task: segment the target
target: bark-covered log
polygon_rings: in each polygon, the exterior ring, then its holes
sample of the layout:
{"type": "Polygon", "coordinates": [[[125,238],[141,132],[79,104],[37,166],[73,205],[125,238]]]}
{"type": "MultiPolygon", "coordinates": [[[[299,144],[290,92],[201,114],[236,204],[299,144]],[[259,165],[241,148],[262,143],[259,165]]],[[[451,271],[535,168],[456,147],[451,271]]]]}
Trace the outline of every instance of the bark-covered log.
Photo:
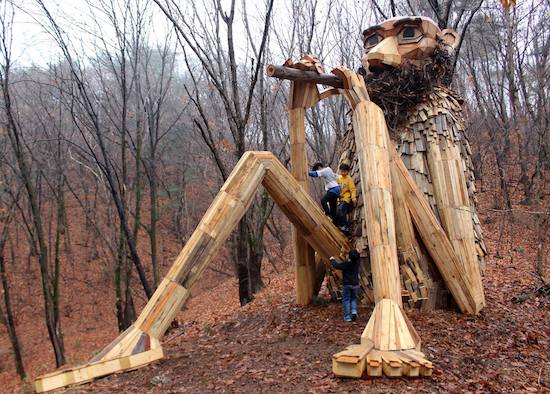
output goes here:
{"type": "Polygon", "coordinates": [[[266,70],[266,74],[270,77],[295,81],[307,82],[331,86],[337,88],[344,88],[343,80],[335,75],[326,73],[320,74],[314,71],[306,71],[283,66],[269,65],[266,70]]]}

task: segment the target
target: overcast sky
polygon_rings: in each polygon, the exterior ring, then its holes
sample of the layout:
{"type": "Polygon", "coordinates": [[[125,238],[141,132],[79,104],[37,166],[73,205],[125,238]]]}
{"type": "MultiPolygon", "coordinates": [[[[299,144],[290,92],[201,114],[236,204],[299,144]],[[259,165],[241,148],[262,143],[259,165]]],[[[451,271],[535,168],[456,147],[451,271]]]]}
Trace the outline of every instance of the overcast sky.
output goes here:
{"type": "MultiPolygon", "coordinates": [[[[41,23],[45,23],[43,13],[36,4],[34,0],[12,0],[17,6],[14,25],[13,38],[13,58],[18,66],[24,66],[34,64],[43,66],[52,61],[56,61],[59,57],[60,52],[52,38],[46,32],[41,23]]],[[[93,55],[93,36],[88,33],[93,29],[97,29],[91,16],[101,19],[101,14],[90,6],[86,0],[43,0],[55,19],[70,36],[74,44],[85,46],[84,50],[89,55],[93,55]]],[[[154,3],[150,0],[148,9],[152,12],[153,23],[150,37],[151,43],[164,37],[167,31],[171,27],[162,13],[154,3]]],[[[247,0],[247,12],[253,29],[261,36],[262,23],[259,16],[264,14],[265,6],[263,0],[247,0]]],[[[285,25],[289,20],[289,1],[275,0],[273,27],[280,32],[286,29],[285,25]]],[[[343,0],[351,11],[355,14],[365,13],[371,15],[371,9],[367,1],[351,0],[343,0]]],[[[317,11],[321,20],[335,13],[327,5],[331,0],[322,0],[317,11]]],[[[239,37],[243,37],[245,33],[243,23],[239,20],[241,11],[237,9],[237,18],[234,26],[235,30],[236,44],[239,45],[239,37]]],[[[355,41],[359,40],[359,32],[367,26],[353,26],[355,32],[348,38],[355,41]]],[[[100,23],[99,28],[103,30],[103,36],[113,35],[109,30],[109,23],[100,23]]],[[[242,6],[242,0],[238,0],[238,9],[242,6]]],[[[95,6],[99,0],[95,0],[90,3],[95,6]]],[[[243,54],[246,48],[239,48],[243,54]]],[[[230,0],[222,0],[222,4],[226,3],[230,0]]],[[[186,4],[185,0],[181,0],[181,4],[186,4]]],[[[360,15],[354,15],[358,20],[360,15]]]]}

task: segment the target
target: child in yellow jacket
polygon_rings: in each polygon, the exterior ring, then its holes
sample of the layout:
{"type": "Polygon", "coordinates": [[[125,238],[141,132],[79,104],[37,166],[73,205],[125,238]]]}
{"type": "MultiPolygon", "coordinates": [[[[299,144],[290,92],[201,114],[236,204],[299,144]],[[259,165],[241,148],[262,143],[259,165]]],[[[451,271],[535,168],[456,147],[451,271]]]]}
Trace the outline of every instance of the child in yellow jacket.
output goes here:
{"type": "Polygon", "coordinates": [[[337,181],[340,187],[340,194],[337,213],[337,226],[345,233],[349,232],[348,214],[357,203],[357,195],[355,183],[349,174],[350,166],[344,163],[339,166],[340,175],[338,177],[337,181]]]}

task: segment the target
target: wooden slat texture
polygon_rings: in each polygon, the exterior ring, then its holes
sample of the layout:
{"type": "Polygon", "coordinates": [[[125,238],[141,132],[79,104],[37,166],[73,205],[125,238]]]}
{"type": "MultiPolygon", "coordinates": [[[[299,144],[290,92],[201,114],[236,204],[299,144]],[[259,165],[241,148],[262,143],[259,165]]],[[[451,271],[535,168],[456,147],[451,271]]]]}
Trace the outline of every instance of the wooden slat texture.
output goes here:
{"type": "Polygon", "coordinates": [[[430,144],[428,151],[428,162],[432,179],[434,194],[442,226],[446,232],[464,270],[469,277],[470,281],[474,286],[473,290],[482,292],[475,296],[484,302],[480,272],[473,225],[465,176],[465,170],[462,166],[462,161],[458,147],[442,139],[430,144]]]}
{"type": "Polygon", "coordinates": [[[373,342],[376,350],[397,350],[414,349],[418,347],[420,343],[420,339],[402,308],[391,300],[387,299],[383,299],[377,303],[369,320],[361,336],[361,343],[366,343],[373,342]]]}
{"type": "Polygon", "coordinates": [[[373,348],[372,342],[359,345],[352,345],[340,352],[333,355],[332,361],[333,373],[338,376],[351,377],[358,378],[362,376],[367,364],[367,355],[373,348]]]}
{"type": "Polygon", "coordinates": [[[368,376],[375,377],[379,377],[383,375],[382,361],[381,352],[376,350],[372,350],[367,356],[367,372],[368,376]]]}
{"type": "Polygon", "coordinates": [[[183,305],[187,300],[189,296],[189,291],[178,284],[166,278],[165,277],[144,310],[140,315],[134,325],[152,337],[160,339],[171,323],[174,317],[179,311],[183,305]]]}

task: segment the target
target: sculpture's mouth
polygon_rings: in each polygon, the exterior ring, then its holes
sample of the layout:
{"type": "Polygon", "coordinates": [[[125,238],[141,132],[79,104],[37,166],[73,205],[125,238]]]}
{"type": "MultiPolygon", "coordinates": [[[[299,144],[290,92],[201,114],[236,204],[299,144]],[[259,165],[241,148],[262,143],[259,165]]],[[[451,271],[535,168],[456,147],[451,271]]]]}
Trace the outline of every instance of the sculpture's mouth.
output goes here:
{"type": "Polygon", "coordinates": [[[372,73],[380,73],[386,71],[395,69],[396,68],[392,66],[373,59],[369,61],[369,71],[372,73]]]}

